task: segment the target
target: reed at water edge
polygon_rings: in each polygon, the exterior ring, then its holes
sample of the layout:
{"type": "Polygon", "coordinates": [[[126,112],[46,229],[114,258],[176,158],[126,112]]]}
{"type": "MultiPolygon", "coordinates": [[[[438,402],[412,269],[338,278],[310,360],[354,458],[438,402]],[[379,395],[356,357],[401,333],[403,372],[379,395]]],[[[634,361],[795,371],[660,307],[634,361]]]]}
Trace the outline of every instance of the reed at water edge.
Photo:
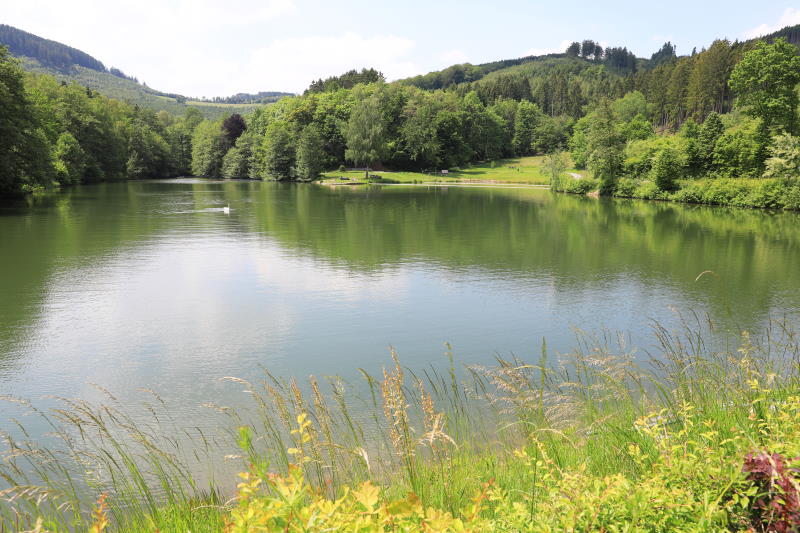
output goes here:
{"type": "Polygon", "coordinates": [[[774,320],[757,336],[719,332],[710,320],[692,315],[677,332],[654,323],[650,353],[635,352],[623,335],[576,333],[576,348],[569,354],[550,355],[544,342],[538,362],[498,358],[493,365],[457,368],[448,348],[446,370],[406,370],[395,353],[380,377],[362,371],[363,383],[353,385],[335,377],[298,383],[265,372],[260,384],[226,377],[251,395],[251,407],[237,410],[210,404],[205,406],[223,430],[211,435],[171,419],[169,406],[152,390],[133,415],[108,390],[103,404],[61,398],[61,407],[44,412],[22,399],[2,398],[49,425],[48,438],[33,441],[20,421],[6,434],[0,476],[7,488],[0,490],[0,531],[271,531],[279,524],[284,531],[352,530],[341,509],[378,529],[406,520],[420,531],[610,530],[608,524],[628,524],[633,529],[673,531],[671,524],[695,524],[693,531],[746,530],[771,531],[769,524],[800,526],[800,512],[769,502],[791,500],[791,487],[779,489],[779,461],[790,465],[800,453],[800,347],[796,319],[774,320]],[[747,465],[771,457],[770,483],[760,480],[747,465]],[[305,514],[321,519],[326,502],[341,506],[316,527],[300,520],[305,514]],[[369,508],[371,487],[377,491],[374,510],[369,508]],[[237,489],[236,471],[246,473],[237,489]],[[297,498],[287,504],[286,489],[297,498]]]}

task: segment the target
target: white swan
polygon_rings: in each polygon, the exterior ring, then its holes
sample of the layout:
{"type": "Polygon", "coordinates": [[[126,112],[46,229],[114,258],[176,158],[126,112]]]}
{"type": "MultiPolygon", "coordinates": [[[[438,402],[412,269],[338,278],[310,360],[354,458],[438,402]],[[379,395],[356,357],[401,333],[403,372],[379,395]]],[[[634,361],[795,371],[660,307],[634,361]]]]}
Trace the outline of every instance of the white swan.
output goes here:
{"type": "Polygon", "coordinates": [[[225,207],[223,207],[223,213],[226,214],[230,214],[230,209],[229,205],[225,207]]]}

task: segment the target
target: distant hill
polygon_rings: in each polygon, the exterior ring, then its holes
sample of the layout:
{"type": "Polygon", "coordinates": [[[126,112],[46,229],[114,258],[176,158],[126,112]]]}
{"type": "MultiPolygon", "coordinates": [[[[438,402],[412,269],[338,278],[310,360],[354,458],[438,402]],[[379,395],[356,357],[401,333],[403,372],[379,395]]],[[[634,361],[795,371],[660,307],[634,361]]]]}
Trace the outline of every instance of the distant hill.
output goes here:
{"type": "Polygon", "coordinates": [[[23,56],[37,59],[44,66],[60,69],[67,69],[73,65],[77,65],[97,71],[107,71],[103,63],[86,53],[58,42],[42,38],[11,26],[0,24],[0,42],[8,47],[10,52],[16,56],[23,56]]]}
{"type": "Polygon", "coordinates": [[[796,25],[794,26],[786,27],[776,32],[758,38],[771,42],[779,38],[785,38],[788,42],[797,46],[800,46],[800,25],[796,25]]]}
{"type": "Polygon", "coordinates": [[[202,100],[206,102],[221,104],[262,104],[273,103],[286,96],[292,96],[292,93],[269,91],[262,91],[255,94],[247,93],[238,93],[234,95],[226,97],[214,97],[208,100],[202,100]]]}
{"type": "Polygon", "coordinates": [[[232,113],[246,113],[261,105],[271,103],[292,93],[276,92],[261,92],[257,94],[240,93],[229,97],[218,97],[207,100],[195,100],[178,94],[161,92],[146,86],[133,77],[114,67],[107,69],[103,63],[86,53],[58,42],[46,39],[5,24],[0,24],[0,45],[5,45],[13,55],[19,58],[27,71],[51,75],[60,80],[71,82],[93,89],[105,95],[158,111],[164,110],[174,114],[182,114],[188,106],[196,107],[209,119],[232,113]]]}
{"type": "MultiPolygon", "coordinates": [[[[553,72],[567,72],[575,74],[593,67],[602,66],[611,74],[623,76],[654,68],[660,64],[677,58],[675,47],[670,43],[665,43],[663,47],[652,55],[650,59],[637,57],[625,47],[611,47],[604,50],[593,41],[587,40],[580,43],[573,43],[565,52],[536,56],[528,56],[512,59],[507,59],[474,65],[469,63],[453,65],[441,70],[400,80],[399,83],[411,85],[428,90],[443,89],[464,84],[469,86],[486,78],[523,74],[531,78],[535,78],[548,75],[553,72]],[[583,48],[589,48],[590,52],[584,53],[583,48]]],[[[776,32],[753,39],[742,44],[760,40],[772,41],[778,38],[786,38],[790,43],[800,46],[800,25],[783,28],[776,32]]]]}

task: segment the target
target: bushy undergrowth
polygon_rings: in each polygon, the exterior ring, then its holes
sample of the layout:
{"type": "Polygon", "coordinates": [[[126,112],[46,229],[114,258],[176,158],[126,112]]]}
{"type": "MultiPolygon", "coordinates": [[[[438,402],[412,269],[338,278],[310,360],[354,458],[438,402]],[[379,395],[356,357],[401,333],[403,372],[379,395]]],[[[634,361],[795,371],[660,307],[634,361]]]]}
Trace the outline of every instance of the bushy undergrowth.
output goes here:
{"type": "Polygon", "coordinates": [[[585,178],[575,179],[571,177],[562,178],[555,183],[551,184],[551,188],[556,191],[574,194],[586,194],[596,190],[599,186],[599,180],[592,178],[585,178]]]}
{"type": "MultiPolygon", "coordinates": [[[[582,340],[577,350],[552,362],[545,348],[537,364],[500,360],[492,367],[469,367],[461,379],[455,370],[422,378],[394,363],[381,377],[366,376],[368,392],[358,410],[355,393],[335,378],[325,386],[312,379],[304,393],[299,385],[267,376],[261,385],[238,381],[255,397],[255,416],[218,409],[229,422],[243,470],[235,494],[204,487],[190,476],[187,455],[140,423],[107,406],[94,407],[78,402],[56,413],[55,427],[68,439],[70,424],[81,426],[81,438],[57,452],[15,442],[4,458],[0,474],[12,487],[1,494],[0,531],[288,531],[471,531],[475,532],[636,531],[797,531],[800,526],[798,458],[800,454],[800,343],[793,323],[787,320],[772,324],[757,340],[744,332],[736,349],[710,329],[696,326],[679,335],[656,327],[655,336],[660,349],[643,369],[619,339],[582,340]],[[104,495],[94,507],[80,495],[104,495]],[[100,427],[101,440],[90,439],[100,427]]],[[[224,451],[206,443],[209,457],[224,451]]]]}
{"type": "Polygon", "coordinates": [[[629,178],[624,178],[619,180],[614,196],[620,197],[664,200],[687,203],[733,206],[737,207],[783,209],[795,210],[800,209],[800,185],[781,179],[729,179],[725,178],[693,180],[684,180],[676,191],[672,192],[660,190],[651,180],[638,182],[629,178]]]}
{"type": "Polygon", "coordinates": [[[760,208],[792,208],[792,201],[786,196],[789,189],[783,180],[769,179],[708,179],[688,182],[671,197],[675,200],[682,202],[760,208]]]}

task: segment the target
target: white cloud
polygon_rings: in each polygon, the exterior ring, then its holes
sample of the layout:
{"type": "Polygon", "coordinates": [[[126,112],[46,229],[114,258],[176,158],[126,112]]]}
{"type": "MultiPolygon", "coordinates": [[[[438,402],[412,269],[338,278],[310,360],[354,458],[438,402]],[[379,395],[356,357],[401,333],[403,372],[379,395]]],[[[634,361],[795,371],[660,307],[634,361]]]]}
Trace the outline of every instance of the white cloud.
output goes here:
{"type": "MultiPolygon", "coordinates": [[[[120,0],[110,3],[99,0],[72,0],[68,2],[54,2],[46,0],[30,0],[0,4],[0,20],[45,38],[52,39],[87,52],[109,66],[115,66],[160,90],[196,96],[226,95],[241,90],[234,82],[248,58],[246,38],[256,35],[274,33],[283,19],[295,13],[297,0],[166,0],[162,1],[120,0]]],[[[280,90],[281,72],[269,75],[270,85],[251,87],[252,90],[280,90]]]]}
{"type": "Polygon", "coordinates": [[[458,49],[454,49],[445,52],[440,55],[439,58],[446,66],[450,66],[456,64],[462,64],[467,62],[468,58],[466,54],[462,50],[458,49]]]}
{"type": "Polygon", "coordinates": [[[741,38],[748,39],[755,38],[775,32],[785,27],[800,24],[800,9],[792,8],[787,8],[776,23],[772,24],[762,23],[762,24],[743,33],[741,38]]]}
{"type": "Polygon", "coordinates": [[[414,42],[409,39],[393,35],[378,35],[367,37],[351,32],[339,36],[331,37],[314,36],[277,40],[262,48],[253,51],[248,62],[234,83],[243,90],[253,90],[257,87],[273,86],[277,83],[269,80],[281,80],[281,86],[300,93],[314,79],[337,75],[347,70],[373,67],[383,72],[389,80],[417,74],[417,66],[407,58],[414,47],[414,42]]]}
{"type": "Polygon", "coordinates": [[[539,56],[551,54],[556,53],[564,53],[569,46],[573,41],[567,40],[563,40],[557,47],[547,48],[533,48],[528,50],[522,54],[522,57],[533,56],[539,56]]]}
{"type": "Polygon", "coordinates": [[[275,90],[302,92],[313,79],[337,75],[352,68],[375,67],[391,79],[418,74],[417,65],[410,59],[415,43],[407,38],[378,30],[365,35],[360,30],[322,35],[299,35],[305,17],[303,0],[119,0],[110,3],[99,0],[71,0],[67,2],[55,2],[51,0],[27,0],[23,2],[0,2],[0,21],[82,50],[102,61],[107,67],[114,66],[159,90],[197,97],[225,96],[236,93],[275,90]]]}

